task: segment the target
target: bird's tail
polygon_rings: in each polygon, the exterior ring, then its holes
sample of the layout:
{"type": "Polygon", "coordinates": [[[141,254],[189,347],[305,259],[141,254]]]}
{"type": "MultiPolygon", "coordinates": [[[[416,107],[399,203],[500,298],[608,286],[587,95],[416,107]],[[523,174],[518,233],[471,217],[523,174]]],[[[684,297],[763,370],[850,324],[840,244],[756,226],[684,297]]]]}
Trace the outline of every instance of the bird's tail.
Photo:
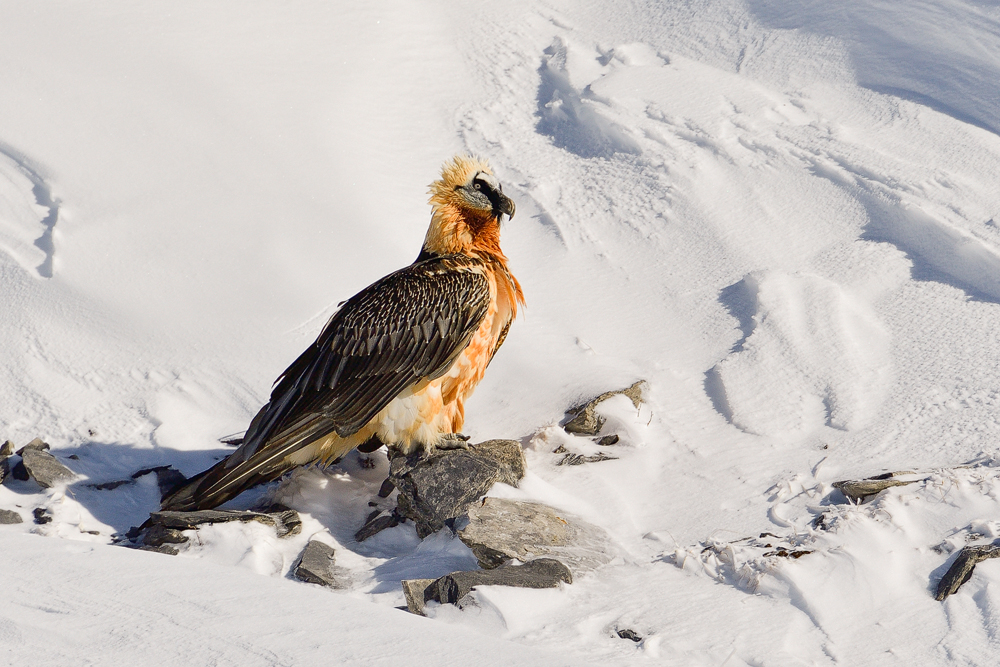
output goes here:
{"type": "Polygon", "coordinates": [[[319,415],[314,415],[263,444],[257,451],[250,449],[255,443],[247,441],[232,454],[209,469],[190,479],[187,483],[165,495],[161,501],[161,509],[171,511],[192,511],[214,508],[234,498],[244,491],[256,485],[273,481],[295,466],[287,457],[335,430],[335,423],[319,415]]]}

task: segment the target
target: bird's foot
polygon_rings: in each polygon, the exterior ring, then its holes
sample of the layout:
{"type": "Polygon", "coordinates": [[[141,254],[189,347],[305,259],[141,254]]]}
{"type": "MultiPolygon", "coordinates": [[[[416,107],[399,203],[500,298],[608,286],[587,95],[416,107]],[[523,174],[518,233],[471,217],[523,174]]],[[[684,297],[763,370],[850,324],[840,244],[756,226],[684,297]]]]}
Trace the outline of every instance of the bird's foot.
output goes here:
{"type": "Polygon", "coordinates": [[[459,449],[468,450],[470,437],[460,433],[449,433],[441,436],[439,440],[435,445],[435,449],[446,450],[455,450],[459,449]]]}

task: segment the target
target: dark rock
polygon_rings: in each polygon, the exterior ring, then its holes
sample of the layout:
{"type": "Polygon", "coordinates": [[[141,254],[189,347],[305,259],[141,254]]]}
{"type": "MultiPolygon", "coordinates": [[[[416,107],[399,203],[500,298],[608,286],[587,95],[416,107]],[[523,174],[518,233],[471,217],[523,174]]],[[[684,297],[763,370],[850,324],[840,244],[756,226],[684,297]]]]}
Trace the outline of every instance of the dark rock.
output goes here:
{"type": "Polygon", "coordinates": [[[356,541],[361,542],[386,529],[397,526],[400,523],[398,514],[394,511],[390,513],[383,513],[380,509],[370,514],[363,527],[356,532],[354,537],[356,541]]]}
{"type": "Polygon", "coordinates": [[[574,516],[539,503],[488,497],[468,508],[469,524],[458,532],[459,539],[472,550],[482,568],[489,569],[497,567],[509,560],[516,559],[525,562],[542,556],[553,557],[566,564],[575,572],[591,570],[610,562],[618,553],[605,531],[574,516]]]}
{"type": "Polygon", "coordinates": [[[188,537],[181,531],[173,528],[169,528],[159,524],[154,524],[142,532],[140,541],[144,546],[157,547],[166,544],[180,544],[188,542],[188,537]]]}
{"type": "Polygon", "coordinates": [[[388,479],[384,480],[377,495],[381,498],[386,498],[395,490],[395,486],[390,478],[386,478],[388,479]]]}
{"type": "Polygon", "coordinates": [[[23,456],[24,452],[31,449],[38,451],[45,451],[50,450],[50,445],[39,438],[35,438],[30,442],[20,449],[16,451],[16,454],[23,456]]]}
{"type": "Polygon", "coordinates": [[[48,509],[39,507],[33,510],[34,523],[41,525],[52,522],[53,518],[48,509]]]}
{"type": "Polygon", "coordinates": [[[32,448],[30,444],[22,449],[22,463],[29,474],[42,488],[49,488],[61,482],[72,480],[76,475],[56,459],[53,455],[39,448],[32,448]]]}
{"type": "Polygon", "coordinates": [[[620,439],[619,435],[615,434],[611,434],[600,438],[595,443],[600,446],[610,446],[614,445],[618,443],[620,439]]]}
{"type": "Polygon", "coordinates": [[[569,465],[581,465],[586,463],[590,463],[611,460],[617,460],[617,458],[600,453],[588,456],[587,455],[572,453],[566,453],[563,458],[557,462],[556,466],[569,465]]]}
{"type": "Polygon", "coordinates": [[[523,451],[516,440],[492,440],[471,446],[468,450],[435,450],[430,456],[418,452],[409,456],[395,455],[391,461],[389,478],[398,490],[397,509],[400,516],[414,520],[419,537],[424,537],[444,527],[447,522],[463,514],[468,506],[486,494],[495,483],[500,482],[515,486],[523,476],[526,468],[523,451]]]}
{"type": "Polygon", "coordinates": [[[303,551],[298,563],[294,569],[294,576],[302,581],[321,585],[336,589],[344,589],[349,587],[350,581],[348,570],[335,566],[335,551],[333,547],[317,540],[310,540],[303,551]]]}
{"type": "Polygon", "coordinates": [[[5,525],[23,523],[23,519],[19,513],[15,511],[3,509],[0,509],[0,525],[5,525]]]}
{"type": "Polygon", "coordinates": [[[145,551],[149,551],[169,555],[176,555],[180,552],[178,549],[167,544],[164,544],[156,546],[141,544],[133,547],[134,548],[145,551]]]}
{"type": "Polygon", "coordinates": [[[134,479],[129,479],[125,480],[118,480],[101,483],[91,483],[85,484],[86,487],[98,490],[112,490],[124,485],[133,485],[136,483],[134,479]]]}
{"type": "Polygon", "coordinates": [[[966,546],[961,551],[940,581],[936,591],[935,600],[942,601],[955,592],[966,582],[970,579],[977,563],[988,559],[1000,557],[1000,545],[993,544],[987,545],[966,546]]]}
{"type": "Polygon", "coordinates": [[[642,637],[637,633],[630,629],[623,629],[615,631],[619,638],[630,640],[637,643],[642,641],[642,637]]]}
{"type": "Polygon", "coordinates": [[[158,525],[178,530],[194,529],[198,526],[206,523],[245,522],[255,521],[274,527],[279,538],[294,535],[301,531],[301,520],[297,512],[293,510],[274,513],[265,513],[242,510],[202,510],[189,512],[177,511],[167,511],[153,512],[144,527],[158,525]]]}
{"type": "Polygon", "coordinates": [[[910,471],[901,471],[899,472],[882,474],[862,480],[847,480],[835,482],[831,486],[841,491],[852,503],[863,503],[887,488],[911,484],[922,480],[905,480],[895,479],[896,476],[914,474],[910,471]]]}
{"type": "MultiPolygon", "coordinates": [[[[26,467],[22,459],[18,461],[10,470],[10,476],[17,480],[23,481],[27,481],[31,478],[26,467]]],[[[5,459],[5,463],[10,461],[10,459],[5,459]]]]}
{"type": "Polygon", "coordinates": [[[572,573],[563,563],[551,558],[541,558],[522,565],[506,565],[490,570],[455,572],[435,580],[424,591],[424,600],[455,604],[477,586],[495,585],[528,588],[555,588],[561,583],[572,584],[572,573]]]}
{"type": "Polygon", "coordinates": [[[68,456],[65,458],[72,460],[80,460],[80,458],[78,455],[74,454],[68,456]]]}
{"type": "Polygon", "coordinates": [[[412,580],[403,580],[401,583],[403,591],[407,604],[407,610],[412,613],[418,615],[423,615],[425,606],[424,593],[428,586],[436,581],[433,579],[416,579],[412,580]]]}
{"type": "Polygon", "coordinates": [[[625,395],[631,400],[634,406],[638,409],[643,401],[642,392],[645,382],[640,380],[626,389],[606,392],[584,404],[572,407],[565,412],[570,418],[564,425],[564,429],[570,433],[589,436],[596,436],[604,425],[605,419],[596,413],[596,407],[602,402],[616,395],[625,395]]]}
{"type": "Polygon", "coordinates": [[[15,454],[15,446],[13,442],[9,440],[7,440],[0,449],[0,457],[6,457],[15,454]]]}
{"type": "Polygon", "coordinates": [[[164,465],[143,469],[136,472],[131,475],[132,479],[136,479],[147,474],[156,473],[158,488],[162,496],[165,496],[178,488],[182,485],[187,482],[187,478],[172,466],[164,465]]]}

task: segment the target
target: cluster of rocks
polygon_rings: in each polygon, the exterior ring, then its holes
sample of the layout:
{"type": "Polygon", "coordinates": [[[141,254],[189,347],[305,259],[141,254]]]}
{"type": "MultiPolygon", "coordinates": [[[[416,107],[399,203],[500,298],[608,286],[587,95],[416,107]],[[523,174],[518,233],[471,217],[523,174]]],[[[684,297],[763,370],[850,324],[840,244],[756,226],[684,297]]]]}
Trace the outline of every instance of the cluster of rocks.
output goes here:
{"type": "Polygon", "coordinates": [[[48,451],[51,445],[37,438],[15,451],[15,445],[8,439],[0,449],[0,482],[6,482],[8,478],[24,481],[33,479],[43,488],[49,488],[59,483],[71,481],[76,475],[48,451]]]}
{"type": "MultiPolygon", "coordinates": [[[[638,381],[625,389],[606,392],[585,403],[572,407],[566,411],[566,420],[562,428],[568,433],[579,436],[592,438],[594,443],[602,447],[609,447],[617,444],[620,440],[619,434],[610,434],[598,437],[607,420],[597,412],[598,405],[608,399],[618,395],[623,395],[630,399],[637,410],[643,402],[642,392],[645,385],[645,381],[638,381]]],[[[587,455],[571,452],[565,446],[561,445],[552,452],[563,456],[556,465],[578,465],[618,459],[617,457],[601,452],[591,455],[587,455]]]]}

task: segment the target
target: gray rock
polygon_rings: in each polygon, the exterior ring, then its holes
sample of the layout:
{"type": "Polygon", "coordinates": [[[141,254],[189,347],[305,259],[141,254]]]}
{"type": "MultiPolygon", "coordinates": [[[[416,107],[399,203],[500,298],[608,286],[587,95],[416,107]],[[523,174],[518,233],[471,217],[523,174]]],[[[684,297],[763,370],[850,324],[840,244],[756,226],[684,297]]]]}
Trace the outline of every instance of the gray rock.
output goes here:
{"type": "Polygon", "coordinates": [[[617,636],[620,638],[629,640],[638,643],[642,641],[642,636],[637,633],[633,630],[627,628],[625,629],[621,629],[616,631],[617,636]]]}
{"type": "Polygon", "coordinates": [[[551,558],[541,558],[522,565],[506,565],[490,570],[455,572],[435,580],[424,591],[424,601],[456,604],[476,586],[494,585],[527,588],[555,588],[561,583],[572,584],[572,573],[563,563],[551,558]]]}
{"type": "Polygon", "coordinates": [[[936,601],[942,601],[955,592],[966,582],[971,578],[976,564],[984,560],[1000,557],[1000,545],[990,544],[992,545],[983,545],[967,546],[963,548],[939,583],[935,597],[936,601]]]}
{"type": "Polygon", "coordinates": [[[39,507],[33,510],[34,523],[41,525],[52,522],[53,518],[49,510],[45,508],[39,507]]]}
{"type": "Polygon", "coordinates": [[[58,461],[54,456],[40,448],[34,447],[30,444],[21,450],[22,462],[29,475],[43,488],[49,488],[61,482],[69,481],[76,477],[75,473],[58,461]]]}
{"type": "Polygon", "coordinates": [[[35,438],[23,447],[15,452],[22,457],[25,451],[31,449],[39,451],[45,451],[50,450],[50,445],[39,438],[35,438]]]}
{"type": "Polygon", "coordinates": [[[424,608],[425,604],[424,595],[425,590],[436,580],[432,579],[415,579],[413,580],[403,580],[401,583],[403,591],[407,604],[407,609],[412,613],[418,615],[424,615],[424,608]]]}
{"type": "Polygon", "coordinates": [[[345,589],[349,587],[350,581],[349,573],[346,569],[337,567],[335,563],[335,551],[333,547],[317,540],[310,540],[303,551],[298,563],[294,569],[294,576],[302,581],[321,585],[336,589],[345,589]]]}
{"type": "Polygon", "coordinates": [[[610,460],[617,460],[618,457],[609,456],[600,452],[590,456],[574,453],[567,453],[557,462],[557,466],[569,465],[571,466],[610,460]]]}
{"type": "Polygon", "coordinates": [[[469,506],[484,495],[499,481],[515,487],[524,475],[526,467],[523,451],[516,440],[492,440],[471,446],[468,450],[437,450],[428,456],[418,452],[409,456],[397,455],[391,461],[389,478],[399,491],[397,498],[397,511],[400,516],[415,521],[418,536],[424,537],[444,527],[446,523],[462,515],[469,506]]]}
{"type": "Polygon", "coordinates": [[[832,486],[842,492],[853,503],[863,503],[887,488],[911,484],[923,480],[919,479],[909,480],[894,479],[898,476],[915,474],[910,471],[901,471],[897,472],[886,473],[861,480],[847,480],[834,482],[832,486]]]}
{"type": "Polygon", "coordinates": [[[180,544],[188,542],[188,536],[184,535],[181,530],[166,527],[161,524],[155,524],[144,530],[141,536],[141,541],[144,546],[157,547],[167,544],[180,544]]]}
{"type": "Polygon", "coordinates": [[[605,531],[574,516],[538,503],[488,497],[468,509],[469,524],[457,532],[459,537],[474,553],[481,567],[488,569],[497,567],[512,558],[525,562],[544,556],[557,558],[577,573],[592,570],[611,561],[618,553],[605,531]]]}
{"type": "Polygon", "coordinates": [[[604,425],[605,419],[596,413],[596,407],[602,402],[616,395],[625,395],[632,401],[634,406],[638,409],[643,401],[642,392],[645,382],[641,380],[624,389],[606,392],[586,403],[573,407],[566,411],[570,419],[564,425],[564,429],[570,433],[589,436],[596,436],[604,425]]]}
{"type": "Polygon", "coordinates": [[[610,435],[601,437],[596,442],[597,445],[602,446],[612,446],[618,443],[620,439],[619,435],[615,434],[610,435]]]}
{"type": "Polygon", "coordinates": [[[5,457],[10,456],[16,453],[14,444],[11,440],[7,440],[0,449],[0,457],[5,457]]]}
{"type": "Polygon", "coordinates": [[[390,513],[383,513],[376,511],[371,514],[362,528],[357,531],[354,537],[357,542],[361,542],[386,529],[397,526],[400,522],[398,514],[394,511],[390,513]]]}
{"type": "Polygon", "coordinates": [[[302,527],[301,520],[297,512],[293,510],[273,513],[265,513],[241,510],[202,510],[193,512],[171,511],[152,512],[144,528],[148,528],[154,525],[159,525],[181,531],[196,528],[200,525],[208,523],[222,523],[235,521],[242,522],[258,522],[274,527],[279,538],[287,537],[299,533],[302,527]]]}
{"type": "Polygon", "coordinates": [[[3,509],[0,509],[0,525],[18,524],[23,523],[23,519],[19,513],[15,511],[3,509]]]}

